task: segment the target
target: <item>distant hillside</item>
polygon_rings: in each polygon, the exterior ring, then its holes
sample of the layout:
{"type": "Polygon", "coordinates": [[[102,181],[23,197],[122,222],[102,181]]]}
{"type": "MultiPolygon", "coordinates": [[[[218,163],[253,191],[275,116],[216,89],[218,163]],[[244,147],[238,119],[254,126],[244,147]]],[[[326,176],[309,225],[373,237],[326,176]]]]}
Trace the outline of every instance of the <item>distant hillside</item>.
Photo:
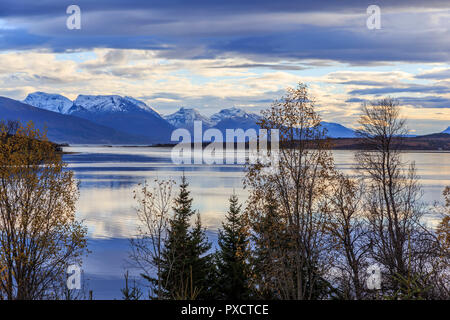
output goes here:
{"type": "MultiPolygon", "coordinates": [[[[438,134],[433,134],[421,136],[399,138],[397,142],[401,143],[401,149],[406,150],[437,150],[450,151],[450,134],[442,133],[436,133],[438,134]]],[[[362,139],[358,138],[339,138],[337,139],[330,139],[333,145],[333,149],[355,150],[365,148],[362,139]]]]}
{"type": "Polygon", "coordinates": [[[149,143],[149,139],[124,133],[111,128],[96,124],[88,120],[68,115],[64,115],[56,112],[49,111],[31,106],[9,98],[0,97],[0,120],[18,120],[24,123],[29,121],[33,121],[36,127],[40,129],[48,128],[47,133],[49,140],[59,143],[86,144],[145,144],[149,143]]]}

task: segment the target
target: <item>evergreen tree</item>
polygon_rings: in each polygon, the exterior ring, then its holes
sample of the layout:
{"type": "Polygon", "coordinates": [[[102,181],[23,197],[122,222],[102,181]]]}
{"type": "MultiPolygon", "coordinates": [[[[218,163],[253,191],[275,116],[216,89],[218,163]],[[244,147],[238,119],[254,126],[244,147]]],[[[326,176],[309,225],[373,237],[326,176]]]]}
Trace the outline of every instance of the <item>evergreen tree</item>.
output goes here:
{"type": "Polygon", "coordinates": [[[190,274],[187,263],[187,247],[189,240],[189,221],[194,212],[191,210],[192,200],[187,189],[188,183],[183,175],[179,194],[174,201],[174,215],[169,222],[168,236],[162,253],[161,270],[161,277],[162,281],[161,288],[156,289],[160,290],[159,295],[166,298],[173,299],[183,291],[187,284],[190,274]]]}
{"type": "Polygon", "coordinates": [[[159,294],[168,299],[199,299],[204,298],[207,291],[206,285],[210,276],[210,256],[206,254],[212,245],[207,240],[198,215],[195,226],[191,231],[190,224],[190,218],[196,213],[192,209],[192,201],[185,176],[183,175],[179,194],[174,200],[174,215],[169,223],[168,236],[165,242],[161,260],[161,275],[162,283],[161,288],[157,288],[159,294]]]}
{"type": "Polygon", "coordinates": [[[197,288],[198,292],[197,299],[213,299],[214,295],[212,291],[212,287],[214,282],[214,266],[212,258],[213,258],[212,254],[208,254],[208,252],[211,248],[211,244],[208,240],[204,229],[201,223],[200,214],[197,213],[195,224],[190,234],[191,237],[190,242],[190,258],[189,265],[192,266],[192,279],[194,288],[197,288]]]}
{"type": "Polygon", "coordinates": [[[139,300],[142,296],[142,292],[140,288],[136,285],[136,281],[134,279],[132,287],[129,284],[129,275],[128,271],[127,271],[124,276],[125,282],[125,287],[121,289],[122,296],[123,300],[139,300]]]}
{"type": "Polygon", "coordinates": [[[218,276],[217,283],[217,289],[219,297],[227,300],[238,299],[245,299],[249,298],[249,276],[248,261],[248,243],[249,241],[245,223],[241,211],[241,205],[239,205],[237,196],[233,194],[229,199],[230,205],[229,210],[226,216],[226,220],[222,225],[222,230],[219,230],[219,235],[218,240],[219,250],[216,255],[218,276]]]}

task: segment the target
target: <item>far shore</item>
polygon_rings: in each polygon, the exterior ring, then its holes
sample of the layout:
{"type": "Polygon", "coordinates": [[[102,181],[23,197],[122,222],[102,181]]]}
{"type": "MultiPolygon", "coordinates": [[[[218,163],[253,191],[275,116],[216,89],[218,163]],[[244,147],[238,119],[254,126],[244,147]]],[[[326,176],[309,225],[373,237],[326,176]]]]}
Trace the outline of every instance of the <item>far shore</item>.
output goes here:
{"type": "MultiPolygon", "coordinates": [[[[423,136],[411,137],[404,137],[396,139],[398,149],[405,151],[431,151],[450,152],[450,134],[442,134],[435,134],[423,136]]],[[[359,150],[363,149],[363,142],[361,138],[336,138],[332,139],[328,139],[328,141],[332,150],[359,150]]],[[[179,144],[177,143],[165,143],[142,145],[121,145],[99,144],[93,144],[89,145],[83,144],[66,144],[57,144],[60,148],[78,146],[118,147],[131,148],[141,147],[148,148],[171,148],[179,144]]],[[[211,142],[203,142],[202,147],[208,146],[211,142]]],[[[63,154],[73,154],[74,152],[63,151],[63,154]]],[[[244,146],[248,149],[248,141],[244,146]]],[[[224,142],[223,146],[226,150],[226,145],[224,142]]],[[[194,143],[190,143],[191,147],[193,147],[194,143]]],[[[237,143],[234,144],[236,147],[237,143]]]]}

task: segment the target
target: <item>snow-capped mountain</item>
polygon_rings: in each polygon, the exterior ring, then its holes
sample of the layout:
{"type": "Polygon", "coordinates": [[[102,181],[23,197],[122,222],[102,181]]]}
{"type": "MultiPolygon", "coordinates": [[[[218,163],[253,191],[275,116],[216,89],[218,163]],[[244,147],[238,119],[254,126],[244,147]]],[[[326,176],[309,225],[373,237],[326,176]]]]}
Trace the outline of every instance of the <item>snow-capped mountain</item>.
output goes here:
{"type": "Polygon", "coordinates": [[[321,124],[326,130],[326,135],[330,138],[352,138],[356,137],[356,135],[355,131],[344,126],[340,124],[336,123],[322,121],[321,124]]]}
{"type": "Polygon", "coordinates": [[[117,95],[104,95],[100,96],[88,95],[79,95],[74,102],[75,105],[82,108],[86,111],[93,112],[120,112],[127,111],[128,107],[127,102],[128,102],[121,97],[117,95]]]}
{"type": "MultiPolygon", "coordinates": [[[[205,128],[212,127],[217,128],[225,134],[227,129],[235,129],[239,128],[244,130],[251,129],[259,130],[259,127],[257,123],[261,117],[257,114],[253,113],[249,113],[239,108],[233,107],[234,108],[224,109],[214,114],[209,118],[200,114],[196,109],[181,108],[176,112],[170,115],[163,117],[176,128],[186,128],[190,130],[193,128],[193,121],[202,121],[205,128]]],[[[322,125],[327,131],[327,136],[331,138],[352,138],[356,136],[355,131],[337,123],[327,122],[322,121],[322,125]]]]}
{"type": "Polygon", "coordinates": [[[207,117],[200,114],[198,110],[191,108],[187,108],[181,107],[179,110],[172,114],[163,117],[171,124],[177,128],[185,128],[192,129],[195,121],[202,121],[203,127],[210,127],[215,124],[207,117]]]}
{"type": "MultiPolygon", "coordinates": [[[[136,111],[144,111],[149,112],[160,117],[158,113],[153,109],[149,107],[143,102],[133,98],[129,97],[122,97],[118,95],[79,95],[74,102],[74,106],[76,107],[76,110],[82,110],[90,112],[99,113],[129,112],[136,111]]],[[[71,112],[75,112],[74,108],[71,112]]]]}
{"type": "Polygon", "coordinates": [[[79,95],[75,101],[70,113],[72,115],[90,120],[102,125],[106,126],[134,135],[143,136],[148,138],[157,143],[169,142],[171,133],[175,128],[169,123],[158,113],[143,102],[130,97],[123,97],[116,95],[79,95]]]}
{"type": "MultiPolygon", "coordinates": [[[[152,141],[159,142],[169,142],[172,131],[176,128],[185,128],[192,131],[194,121],[202,121],[203,129],[212,128],[217,128],[225,134],[226,129],[259,129],[258,122],[261,115],[250,113],[235,107],[221,110],[210,117],[202,115],[198,110],[190,108],[180,108],[177,112],[163,117],[155,110],[140,100],[127,96],[123,97],[118,95],[79,95],[74,102],[59,94],[49,94],[42,92],[36,92],[28,95],[23,102],[38,108],[86,119],[106,127],[115,129],[131,135],[145,137],[152,141]]],[[[355,137],[355,131],[339,124],[328,122],[322,122],[323,127],[327,129],[327,135],[332,138],[348,138],[355,137]]],[[[450,132],[450,128],[443,132],[450,132]]]]}
{"type": "Polygon", "coordinates": [[[450,134],[450,125],[447,129],[442,132],[443,133],[450,134]]]}
{"type": "Polygon", "coordinates": [[[181,108],[176,112],[170,115],[164,117],[169,123],[178,128],[185,128],[191,131],[193,130],[194,121],[202,121],[203,129],[214,128],[218,129],[226,135],[226,129],[241,129],[246,130],[251,128],[256,129],[260,129],[256,122],[259,120],[260,116],[256,114],[248,113],[241,109],[235,107],[221,110],[210,117],[205,116],[199,113],[197,109],[181,108]]]}
{"type": "Polygon", "coordinates": [[[52,141],[58,143],[89,144],[144,144],[151,143],[149,139],[145,137],[132,135],[118,131],[112,128],[100,125],[88,120],[73,116],[40,108],[11,99],[0,96],[0,118],[7,120],[18,120],[24,123],[32,121],[35,127],[41,130],[46,129],[48,138],[52,141]]]}
{"type": "Polygon", "coordinates": [[[212,122],[216,125],[217,124],[221,121],[226,119],[235,118],[245,118],[251,120],[257,121],[259,119],[259,115],[252,113],[248,113],[245,111],[241,109],[234,107],[220,110],[218,113],[213,114],[210,118],[212,122]]]}
{"type": "Polygon", "coordinates": [[[225,135],[227,129],[241,129],[245,130],[252,129],[259,130],[260,126],[256,123],[260,120],[260,116],[254,113],[249,113],[239,108],[233,107],[234,108],[225,109],[221,110],[217,113],[211,116],[211,118],[214,124],[214,127],[218,129],[225,135]]]}
{"type": "Polygon", "coordinates": [[[43,92],[35,92],[28,95],[23,101],[26,104],[43,109],[64,114],[70,114],[80,110],[99,113],[112,112],[126,112],[130,111],[141,110],[149,112],[159,116],[158,112],[141,101],[128,96],[122,97],[118,95],[79,95],[74,102],[66,97],[59,94],[51,94],[43,92]]]}
{"type": "Polygon", "coordinates": [[[143,102],[132,97],[126,96],[125,95],[124,99],[129,101],[129,102],[133,103],[138,107],[146,111],[153,112],[159,115],[160,115],[158,111],[153,108],[149,106],[143,102]]]}
{"type": "Polygon", "coordinates": [[[131,97],[124,97],[117,95],[79,95],[74,102],[61,95],[54,95],[41,92],[37,92],[28,95],[24,102],[35,107],[51,111],[74,116],[85,119],[110,128],[135,136],[146,137],[148,141],[159,142],[168,142],[174,127],[161,117],[158,112],[148,106],[143,102],[131,97]]]}
{"type": "Polygon", "coordinates": [[[26,98],[22,102],[35,107],[46,110],[56,112],[63,114],[68,114],[70,110],[74,103],[69,99],[59,94],[50,94],[42,92],[33,92],[35,93],[28,94],[26,98]]]}

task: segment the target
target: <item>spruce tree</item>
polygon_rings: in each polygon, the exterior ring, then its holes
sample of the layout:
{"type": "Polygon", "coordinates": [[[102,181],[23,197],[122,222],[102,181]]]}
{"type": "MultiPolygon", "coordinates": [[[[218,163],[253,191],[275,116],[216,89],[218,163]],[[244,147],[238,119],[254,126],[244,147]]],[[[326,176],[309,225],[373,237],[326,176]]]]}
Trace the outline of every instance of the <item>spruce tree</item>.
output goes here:
{"type": "Polygon", "coordinates": [[[190,259],[189,263],[192,267],[192,273],[193,287],[198,289],[197,299],[214,299],[214,294],[212,293],[214,265],[212,258],[213,258],[212,254],[208,254],[208,252],[211,248],[211,244],[208,240],[204,229],[201,223],[200,214],[197,213],[195,224],[190,234],[191,237],[190,242],[190,259]]]}
{"type": "Polygon", "coordinates": [[[222,228],[219,232],[218,240],[219,250],[216,255],[217,261],[217,270],[218,274],[217,289],[220,298],[228,300],[239,299],[248,299],[250,294],[249,285],[248,249],[249,239],[245,222],[241,213],[241,205],[239,205],[237,196],[233,194],[229,199],[230,205],[229,210],[226,216],[226,221],[222,224],[222,228]]]}
{"type": "Polygon", "coordinates": [[[165,242],[162,254],[161,269],[161,275],[162,283],[161,288],[157,288],[159,295],[167,299],[200,299],[205,296],[205,286],[208,282],[210,266],[209,259],[209,255],[205,255],[212,245],[208,242],[198,215],[194,229],[190,227],[190,220],[195,213],[192,209],[192,200],[185,176],[183,175],[178,196],[174,200],[174,215],[169,223],[168,236],[165,242]]]}

